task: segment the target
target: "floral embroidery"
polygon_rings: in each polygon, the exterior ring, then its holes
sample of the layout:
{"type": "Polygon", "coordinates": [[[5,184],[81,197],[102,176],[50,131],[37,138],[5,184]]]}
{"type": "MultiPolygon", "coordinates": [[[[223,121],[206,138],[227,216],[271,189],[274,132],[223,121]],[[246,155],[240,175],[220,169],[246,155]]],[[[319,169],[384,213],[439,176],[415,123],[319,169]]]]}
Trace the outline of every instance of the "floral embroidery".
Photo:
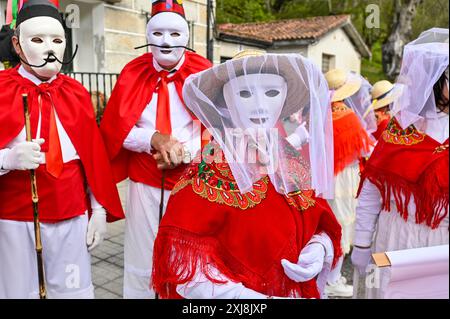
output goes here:
{"type": "Polygon", "coordinates": [[[420,132],[412,125],[404,130],[402,129],[395,119],[390,121],[390,122],[386,130],[382,134],[383,140],[388,143],[399,145],[404,145],[409,146],[417,144],[421,142],[425,139],[425,134],[420,132]]]}
{"type": "MultiPolygon", "coordinates": [[[[210,165],[203,159],[200,164],[191,166],[175,186],[171,194],[174,195],[182,189],[189,185],[192,185],[192,190],[201,197],[215,203],[222,204],[244,210],[254,207],[265,199],[268,188],[269,178],[266,176],[260,180],[253,184],[253,190],[245,194],[241,194],[236,183],[228,164],[223,161],[220,163],[212,162],[210,165]]],[[[203,155],[204,159],[209,155],[213,156],[213,147],[207,146],[203,155]]]]}
{"type": "Polygon", "coordinates": [[[443,152],[449,149],[449,144],[445,144],[438,146],[433,153],[434,154],[442,153],[443,152]]]}
{"type": "Polygon", "coordinates": [[[302,191],[299,191],[291,193],[286,196],[288,203],[296,208],[301,211],[304,211],[311,207],[313,207],[316,203],[314,199],[314,191],[312,190],[306,190],[302,191]]]}

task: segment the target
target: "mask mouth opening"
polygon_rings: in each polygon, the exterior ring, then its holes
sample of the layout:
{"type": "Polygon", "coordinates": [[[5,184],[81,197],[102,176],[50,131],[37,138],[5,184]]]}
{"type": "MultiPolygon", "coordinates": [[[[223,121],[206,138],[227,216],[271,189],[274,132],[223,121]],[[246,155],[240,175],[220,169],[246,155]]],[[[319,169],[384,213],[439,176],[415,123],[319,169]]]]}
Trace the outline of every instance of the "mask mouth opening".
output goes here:
{"type": "Polygon", "coordinates": [[[262,118],[264,117],[260,118],[250,118],[250,121],[254,123],[255,124],[264,124],[270,119],[267,117],[262,118]]]}
{"type": "Polygon", "coordinates": [[[166,49],[160,49],[160,52],[165,55],[170,55],[173,51],[174,50],[166,49]]]}

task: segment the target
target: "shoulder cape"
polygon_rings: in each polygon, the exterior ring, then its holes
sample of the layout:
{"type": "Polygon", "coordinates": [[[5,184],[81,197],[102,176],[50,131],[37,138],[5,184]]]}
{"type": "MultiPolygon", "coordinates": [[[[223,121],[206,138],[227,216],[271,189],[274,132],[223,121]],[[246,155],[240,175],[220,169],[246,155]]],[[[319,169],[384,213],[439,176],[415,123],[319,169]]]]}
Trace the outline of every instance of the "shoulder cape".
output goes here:
{"type": "MultiPolygon", "coordinates": [[[[108,153],[112,163],[116,181],[120,181],[124,179],[128,176],[127,167],[128,158],[130,152],[123,148],[123,143],[131,130],[141,116],[145,108],[150,102],[157,85],[159,77],[158,73],[153,65],[153,55],[149,53],[141,56],[132,61],[124,68],[119,77],[105,111],[101,125],[101,131],[106,144],[108,153]]],[[[187,77],[211,67],[211,63],[207,60],[199,55],[189,52],[185,52],[185,61],[181,68],[177,71],[172,79],[175,84],[179,97],[183,102],[182,93],[183,85],[187,77]]],[[[188,110],[190,114],[194,117],[192,113],[188,110]]]]}
{"type": "Polygon", "coordinates": [[[403,130],[394,117],[390,122],[387,128],[382,134],[373,153],[361,175],[360,193],[363,184],[366,179],[373,183],[380,191],[382,198],[382,208],[387,211],[391,211],[391,200],[394,200],[398,212],[404,219],[408,221],[408,204],[413,199],[416,207],[415,215],[417,224],[425,224],[433,229],[438,227],[442,220],[448,215],[449,203],[449,141],[440,144],[429,136],[419,131],[413,126],[403,130]]]}
{"type": "Polygon", "coordinates": [[[358,160],[365,154],[369,152],[370,147],[373,143],[361,124],[356,114],[342,102],[334,102],[332,106],[333,110],[333,127],[334,149],[334,159],[335,177],[349,165],[358,160]]]}
{"type": "MultiPolygon", "coordinates": [[[[69,77],[61,74],[47,87],[59,118],[75,148],[81,160],[89,186],[98,202],[108,211],[108,221],[113,221],[124,218],[124,216],[117,189],[112,177],[112,172],[102,138],[96,123],[90,96],[86,89],[78,82],[69,77]]],[[[31,119],[32,136],[36,136],[39,110],[38,99],[39,94],[42,89],[20,75],[17,68],[0,72],[0,125],[1,129],[0,138],[0,150],[4,147],[20,133],[24,126],[24,112],[22,98],[22,94],[28,93],[31,119]]]]}
{"type": "MultiPolygon", "coordinates": [[[[196,270],[217,284],[224,283],[223,279],[215,277],[210,268],[212,265],[231,281],[243,283],[246,287],[267,295],[287,297],[293,294],[307,298],[320,298],[315,280],[302,283],[296,283],[285,276],[280,260],[284,258],[296,263],[301,251],[314,235],[323,231],[328,234],[333,243],[335,251],[335,263],[341,255],[341,228],[326,201],[315,197],[313,191],[309,190],[296,192],[287,196],[277,193],[267,176],[254,184],[253,191],[245,194],[240,193],[227,162],[207,159],[198,164],[192,164],[174,188],[155,242],[152,284],[155,290],[164,298],[177,298],[176,286],[195,280],[196,270]]],[[[209,145],[204,149],[203,158],[207,158],[211,149],[209,145]]]]}

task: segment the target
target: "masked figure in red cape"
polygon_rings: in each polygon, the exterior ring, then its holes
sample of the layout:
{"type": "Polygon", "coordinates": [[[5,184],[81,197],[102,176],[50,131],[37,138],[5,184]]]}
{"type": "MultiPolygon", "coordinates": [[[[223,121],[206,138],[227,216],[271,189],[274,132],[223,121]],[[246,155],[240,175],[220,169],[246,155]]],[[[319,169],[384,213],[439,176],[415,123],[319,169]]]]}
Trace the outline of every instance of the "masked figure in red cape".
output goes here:
{"type": "Polygon", "coordinates": [[[48,298],[93,298],[94,291],[91,278],[90,251],[100,244],[106,232],[106,224],[124,217],[106,150],[96,123],[89,93],[76,81],[59,73],[66,45],[65,35],[59,11],[52,3],[42,0],[28,0],[18,14],[13,44],[22,61],[21,66],[0,72],[0,200],[0,298],[36,298],[38,294],[38,281],[34,243],[33,212],[29,169],[36,170],[43,249],[44,267],[48,298]],[[26,142],[22,96],[28,94],[29,101],[32,142],[26,142]],[[93,213],[88,221],[88,211],[93,213]]]}
{"type": "Polygon", "coordinates": [[[201,138],[200,125],[196,125],[193,115],[185,108],[182,96],[182,89],[185,79],[190,75],[211,67],[211,63],[202,57],[186,50],[189,38],[189,28],[184,16],[183,7],[180,0],[166,1],[153,1],[152,16],[147,27],[147,36],[152,53],[145,54],[129,63],[122,71],[106,109],[101,125],[101,130],[109,152],[117,182],[129,177],[130,181],[129,186],[127,214],[125,233],[124,297],[133,299],[154,298],[155,294],[150,288],[150,280],[153,250],[153,244],[159,224],[160,203],[166,204],[173,187],[192,158],[200,150],[201,138]]]}
{"type": "Polygon", "coordinates": [[[326,278],[340,255],[341,229],[326,201],[318,196],[329,196],[332,189],[332,163],[331,114],[328,106],[328,94],[325,80],[314,64],[298,55],[267,55],[258,51],[245,51],[226,63],[192,76],[187,80],[183,92],[186,103],[214,137],[214,141],[204,147],[202,153],[194,161],[174,188],[155,243],[152,285],[162,298],[267,298],[271,297],[302,298],[320,298],[326,278]],[[288,131],[282,121],[299,112],[309,119],[288,131]],[[301,111],[309,107],[308,115],[301,111]]]}
{"type": "MultiPolygon", "coordinates": [[[[328,201],[342,228],[342,245],[344,254],[349,254],[353,240],[354,225],[356,210],[356,196],[359,183],[360,163],[361,159],[369,155],[374,142],[355,112],[350,108],[352,97],[361,90],[363,80],[361,76],[351,72],[346,72],[340,69],[333,69],[325,74],[330,89],[332,106],[333,122],[334,154],[334,173],[335,177],[334,186],[335,191],[334,198],[328,201]]],[[[352,285],[346,285],[346,280],[341,274],[342,258],[335,270],[331,273],[326,288],[326,292],[329,296],[350,297],[353,293],[352,285]]]]}
{"type": "MultiPolygon", "coordinates": [[[[449,244],[448,226],[449,190],[449,102],[448,98],[449,34],[448,29],[431,29],[421,34],[418,39],[405,46],[403,62],[399,79],[395,85],[402,93],[393,103],[392,109],[394,117],[382,135],[362,175],[359,196],[354,247],[351,260],[359,274],[364,276],[371,259],[372,252],[383,252],[449,244]]],[[[381,269],[379,288],[367,289],[367,298],[383,298],[389,277],[386,271],[381,269]]]]}

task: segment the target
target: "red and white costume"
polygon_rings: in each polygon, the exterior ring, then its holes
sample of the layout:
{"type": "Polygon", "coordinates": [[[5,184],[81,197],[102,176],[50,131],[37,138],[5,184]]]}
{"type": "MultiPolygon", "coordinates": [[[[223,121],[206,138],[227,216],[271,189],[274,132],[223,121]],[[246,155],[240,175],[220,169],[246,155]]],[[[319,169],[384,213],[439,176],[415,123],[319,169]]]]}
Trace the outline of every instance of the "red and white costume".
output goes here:
{"type": "MultiPolygon", "coordinates": [[[[105,112],[101,125],[101,130],[104,137],[113,166],[117,183],[126,178],[130,178],[127,204],[125,234],[124,297],[133,299],[154,298],[155,294],[150,288],[150,281],[153,251],[153,244],[159,225],[159,212],[163,174],[152,155],[151,138],[158,130],[159,98],[168,100],[170,118],[169,129],[170,135],[180,142],[194,155],[200,150],[201,136],[200,125],[195,125],[193,115],[186,108],[182,99],[182,88],[186,77],[210,67],[212,63],[195,53],[172,50],[173,55],[180,54],[180,58],[170,72],[163,69],[158,61],[162,56],[159,49],[152,49],[153,53],[145,54],[129,63],[122,71],[105,112]],[[166,96],[161,93],[161,76],[165,77],[168,92],[166,96]]],[[[159,27],[152,24],[166,14],[166,22],[173,25],[176,30],[180,24],[180,38],[189,37],[182,30],[186,23],[182,6],[176,1],[172,1],[172,10],[167,9],[165,1],[154,1],[152,18],[149,23],[148,37],[151,43],[154,31],[159,27]]],[[[166,171],[164,177],[164,208],[170,196],[170,192],[187,165],[182,165],[174,169],[166,171]]],[[[159,43],[163,45],[187,45],[184,43],[159,43]]]]}
{"type": "MultiPolygon", "coordinates": [[[[52,298],[93,298],[93,290],[90,266],[90,255],[87,248],[86,239],[89,211],[104,207],[108,212],[109,221],[117,220],[124,217],[116,188],[112,179],[107,155],[95,119],[88,92],[76,81],[62,75],[57,75],[44,84],[36,77],[20,67],[0,72],[0,124],[3,129],[0,135],[0,166],[8,153],[18,143],[25,141],[25,135],[22,100],[21,93],[28,93],[30,104],[32,133],[33,139],[43,136],[42,128],[43,116],[39,108],[39,101],[45,94],[51,99],[61,146],[63,162],[63,171],[57,179],[46,172],[45,157],[42,158],[42,165],[36,170],[39,200],[39,208],[43,245],[43,253],[48,296],[52,298]]],[[[0,256],[2,263],[0,270],[0,298],[37,298],[38,288],[36,260],[34,245],[33,213],[29,172],[0,170],[0,256]]]]}

